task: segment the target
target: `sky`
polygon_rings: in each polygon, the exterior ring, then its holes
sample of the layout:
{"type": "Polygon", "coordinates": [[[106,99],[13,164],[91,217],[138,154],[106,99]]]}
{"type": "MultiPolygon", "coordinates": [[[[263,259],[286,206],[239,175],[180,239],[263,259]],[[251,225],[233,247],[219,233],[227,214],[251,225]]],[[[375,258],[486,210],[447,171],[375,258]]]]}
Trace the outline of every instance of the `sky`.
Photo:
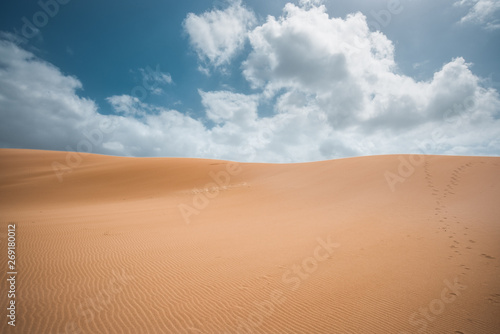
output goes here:
{"type": "Polygon", "coordinates": [[[135,157],[187,157],[222,159],[246,162],[305,162],[366,155],[393,154],[500,155],[500,0],[307,0],[285,1],[253,0],[178,1],[162,0],[122,1],[43,0],[39,1],[7,0],[0,3],[0,147],[71,151],[135,157]]]}

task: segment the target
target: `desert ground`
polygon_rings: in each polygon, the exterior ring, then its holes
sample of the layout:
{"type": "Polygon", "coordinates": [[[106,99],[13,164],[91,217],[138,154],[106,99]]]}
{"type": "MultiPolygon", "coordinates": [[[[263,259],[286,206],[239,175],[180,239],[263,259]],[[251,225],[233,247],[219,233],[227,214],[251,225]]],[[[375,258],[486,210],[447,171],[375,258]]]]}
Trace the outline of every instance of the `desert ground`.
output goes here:
{"type": "Polygon", "coordinates": [[[256,333],[407,334],[412,333],[500,334],[500,157],[478,157],[387,155],[295,164],[238,163],[214,160],[175,158],[131,158],[52,151],[0,149],[0,267],[2,275],[0,333],[256,333]],[[9,225],[15,225],[15,298],[9,298],[8,237],[9,225]],[[9,301],[15,300],[15,326],[9,325],[9,301]]]}

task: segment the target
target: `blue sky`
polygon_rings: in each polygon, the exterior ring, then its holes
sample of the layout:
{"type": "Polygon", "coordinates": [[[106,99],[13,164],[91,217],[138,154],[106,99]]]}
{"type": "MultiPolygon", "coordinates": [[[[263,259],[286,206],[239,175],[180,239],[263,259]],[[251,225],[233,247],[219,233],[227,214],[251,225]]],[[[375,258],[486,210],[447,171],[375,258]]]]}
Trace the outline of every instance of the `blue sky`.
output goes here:
{"type": "Polygon", "coordinates": [[[116,1],[88,2],[77,0],[23,1],[2,2],[0,14],[0,147],[66,150],[129,156],[173,156],[215,158],[245,161],[280,162],[310,161],[362,155],[401,153],[496,155],[500,153],[500,97],[500,2],[493,0],[368,0],[228,1],[116,1]]]}

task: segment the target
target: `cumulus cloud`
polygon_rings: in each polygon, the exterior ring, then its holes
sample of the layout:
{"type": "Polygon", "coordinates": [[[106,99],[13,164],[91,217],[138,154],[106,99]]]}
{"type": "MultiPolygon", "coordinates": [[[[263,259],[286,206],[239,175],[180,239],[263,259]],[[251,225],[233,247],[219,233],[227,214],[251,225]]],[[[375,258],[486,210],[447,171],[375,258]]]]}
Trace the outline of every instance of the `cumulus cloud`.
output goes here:
{"type": "Polygon", "coordinates": [[[106,99],[112,106],[115,112],[119,114],[123,114],[125,116],[130,116],[139,117],[146,116],[149,108],[147,104],[141,102],[139,98],[128,95],[122,95],[118,96],[111,96],[106,99]]]}
{"type": "Polygon", "coordinates": [[[210,128],[202,121],[173,110],[141,102],[138,98],[127,95],[112,96],[107,99],[116,113],[109,115],[100,114],[96,102],[79,96],[82,85],[78,79],[64,74],[56,67],[9,41],[0,41],[0,108],[2,120],[0,124],[0,147],[62,150],[131,156],[163,156],[216,158],[243,161],[266,161],[287,162],[305,160],[316,160],[322,157],[318,150],[314,148],[314,140],[327,137],[327,127],[309,111],[303,110],[297,115],[284,114],[269,118],[259,118],[257,114],[259,96],[239,94],[226,91],[208,92],[200,91],[200,97],[206,109],[206,118],[217,124],[210,128]],[[314,129],[314,135],[297,135],[303,127],[314,129]]]}
{"type": "Polygon", "coordinates": [[[206,156],[206,130],[201,123],[176,111],[147,105],[140,102],[137,98],[129,96],[116,96],[108,98],[118,115],[103,115],[98,112],[98,107],[94,101],[80,97],[77,92],[83,87],[78,79],[63,74],[59,69],[8,41],[0,41],[0,107],[2,120],[0,124],[0,147],[88,151],[95,153],[146,156],[183,156],[187,154],[195,156],[206,156]]]}
{"type": "Polygon", "coordinates": [[[91,152],[135,156],[176,156],[214,158],[242,161],[283,162],[310,161],[360,155],[403,153],[500,155],[500,99],[497,91],[483,86],[466,61],[459,57],[449,61],[427,81],[418,81],[399,72],[394,58],[395,46],[383,33],[370,31],[365,16],[357,12],[343,19],[329,17],[324,6],[300,5],[287,4],[281,17],[270,17],[249,33],[250,52],[241,66],[243,76],[255,90],[252,94],[243,94],[229,90],[207,91],[199,90],[204,116],[195,118],[177,111],[145,103],[129,95],[112,96],[107,99],[116,113],[109,115],[100,114],[95,102],[77,95],[82,85],[76,78],[62,74],[60,70],[8,41],[0,42],[0,108],[2,115],[0,126],[0,146],[5,147],[32,147],[50,149],[84,149],[83,141],[92,142],[91,152]],[[264,117],[258,113],[263,106],[272,107],[272,113],[264,117]]]}
{"type": "Polygon", "coordinates": [[[468,7],[471,9],[469,11],[461,20],[462,23],[473,23],[477,24],[484,25],[486,29],[491,30],[500,29],[500,21],[499,17],[494,15],[500,10],[500,1],[496,0],[460,0],[455,3],[457,6],[468,7]]]}
{"type": "Polygon", "coordinates": [[[188,35],[191,46],[193,47],[201,61],[215,67],[227,65],[234,56],[238,52],[243,48],[248,31],[256,22],[254,13],[243,6],[240,0],[235,0],[230,3],[229,7],[223,10],[216,9],[199,15],[189,13],[184,22],[184,28],[188,35]]]}
{"type": "Polygon", "coordinates": [[[238,94],[226,91],[208,92],[200,91],[201,99],[206,111],[207,117],[211,120],[219,124],[229,122],[244,127],[253,123],[257,117],[258,100],[258,96],[249,96],[242,94],[238,94]]]}
{"type": "Polygon", "coordinates": [[[75,91],[82,88],[81,84],[75,77],[62,75],[59,69],[48,63],[40,61],[33,54],[18,47],[10,41],[0,40],[0,109],[1,113],[0,132],[0,146],[5,147],[19,147],[23,148],[36,147],[48,149],[64,149],[66,140],[72,137],[77,128],[86,122],[95,115],[97,108],[96,104],[91,100],[76,96],[75,91]]]}
{"type": "Polygon", "coordinates": [[[382,136],[385,132],[397,133],[416,129],[424,124],[441,121],[447,112],[465,105],[469,99],[476,102],[487,100],[492,104],[486,109],[480,110],[476,105],[467,109],[468,114],[488,114],[493,119],[498,113],[498,97],[495,91],[481,88],[479,80],[469,69],[469,65],[461,58],[454,59],[435,74],[433,80],[419,83],[410,77],[398,73],[397,66],[394,60],[394,45],[383,33],[370,31],[364,16],[360,13],[350,15],[343,19],[329,17],[324,6],[314,6],[308,10],[288,3],[281,18],[269,17],[266,23],[254,29],[250,34],[251,53],[243,65],[243,73],[254,88],[263,90],[265,96],[271,97],[277,94],[284,94],[278,105],[280,110],[295,110],[307,100],[308,108],[316,111],[318,115],[324,114],[330,126],[340,134],[349,129],[357,129],[361,133],[382,136]],[[304,96],[300,100],[289,96],[304,96]]]}

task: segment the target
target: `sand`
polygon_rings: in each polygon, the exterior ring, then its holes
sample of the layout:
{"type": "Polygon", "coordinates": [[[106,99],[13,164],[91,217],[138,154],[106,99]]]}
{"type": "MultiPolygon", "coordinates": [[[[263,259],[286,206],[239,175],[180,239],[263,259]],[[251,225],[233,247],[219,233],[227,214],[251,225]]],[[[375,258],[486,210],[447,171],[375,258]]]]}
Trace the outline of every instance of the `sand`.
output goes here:
{"type": "Polygon", "coordinates": [[[0,154],[0,268],[2,275],[0,333],[385,333],[415,333],[492,334],[500,331],[500,158],[396,155],[353,158],[302,164],[253,164],[211,160],[171,158],[129,158],[47,151],[1,149],[0,154]],[[15,328],[8,324],[7,225],[16,224],[15,328]]]}

